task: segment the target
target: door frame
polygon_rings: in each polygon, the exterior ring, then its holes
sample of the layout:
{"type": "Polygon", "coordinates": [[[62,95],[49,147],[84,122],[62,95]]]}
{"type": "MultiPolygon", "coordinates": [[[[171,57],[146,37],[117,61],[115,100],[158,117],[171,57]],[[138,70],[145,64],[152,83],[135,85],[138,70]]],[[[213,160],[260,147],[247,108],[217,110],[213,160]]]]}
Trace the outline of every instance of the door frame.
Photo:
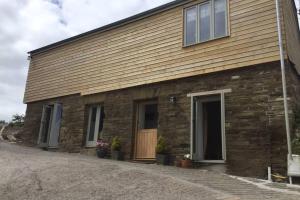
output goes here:
{"type": "Polygon", "coordinates": [[[56,102],[56,103],[43,104],[42,115],[40,125],[38,138],[37,143],[38,147],[43,148],[53,149],[58,148],[59,144],[60,130],[61,126],[62,114],[63,110],[62,109],[62,103],[56,102]],[[47,141],[45,142],[41,142],[42,137],[43,137],[42,133],[44,129],[44,126],[46,122],[46,110],[48,106],[51,110],[49,121],[49,126],[47,130],[47,141]],[[59,121],[55,121],[57,120],[58,113],[60,114],[59,117],[59,121]],[[59,124],[58,125],[58,126],[55,125],[59,124]]]}
{"type": "MultiPolygon", "coordinates": [[[[158,106],[158,99],[154,98],[150,98],[152,99],[147,99],[139,100],[135,101],[135,107],[134,105],[135,110],[134,115],[134,138],[133,155],[133,160],[153,160],[156,158],[152,159],[150,159],[144,158],[146,159],[137,158],[137,136],[139,128],[139,116],[140,108],[139,110],[140,105],[144,105],[156,103],[158,106]]],[[[159,115],[158,116],[159,118],[159,115]]],[[[158,128],[157,129],[158,131],[158,128]]]]}
{"type": "Polygon", "coordinates": [[[222,144],[222,160],[203,160],[197,161],[196,159],[196,162],[210,163],[225,163],[226,159],[226,143],[225,124],[225,93],[229,93],[233,91],[230,89],[225,89],[223,90],[218,90],[202,92],[187,94],[189,95],[186,96],[191,98],[191,116],[190,125],[190,154],[192,159],[194,159],[193,156],[193,145],[194,139],[193,135],[194,125],[194,97],[202,97],[216,95],[220,95],[221,105],[221,124],[222,144]]]}
{"type": "Polygon", "coordinates": [[[85,143],[85,147],[96,147],[97,139],[98,139],[99,129],[99,125],[100,121],[103,116],[101,116],[102,108],[101,104],[91,104],[93,105],[89,105],[88,113],[89,112],[87,131],[85,143]],[[96,119],[94,133],[94,139],[93,141],[89,141],[90,128],[91,122],[92,113],[92,109],[94,108],[97,107],[96,114],[96,119]]]}
{"type": "Polygon", "coordinates": [[[48,147],[49,141],[51,130],[52,121],[54,109],[54,105],[52,104],[46,104],[48,105],[43,105],[41,121],[39,131],[38,142],[37,140],[38,147],[43,148],[44,148],[48,147]],[[44,128],[46,121],[46,110],[48,106],[51,110],[49,120],[49,125],[46,134],[47,134],[47,138],[46,142],[43,142],[41,141],[43,136],[42,133],[43,132],[45,127],[44,128]]]}

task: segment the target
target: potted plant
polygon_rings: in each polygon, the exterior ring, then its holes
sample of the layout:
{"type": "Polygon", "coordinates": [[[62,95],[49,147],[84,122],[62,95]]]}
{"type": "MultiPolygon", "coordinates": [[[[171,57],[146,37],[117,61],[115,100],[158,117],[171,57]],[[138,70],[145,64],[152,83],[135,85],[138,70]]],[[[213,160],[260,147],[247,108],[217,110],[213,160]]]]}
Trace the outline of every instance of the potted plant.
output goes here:
{"type": "Polygon", "coordinates": [[[175,166],[177,167],[181,167],[181,160],[183,159],[176,159],[175,162],[175,166]]]}
{"type": "Polygon", "coordinates": [[[158,142],[156,148],[156,160],[157,164],[167,165],[169,161],[168,149],[167,148],[166,142],[164,138],[165,137],[160,136],[158,140],[158,142]]]}
{"type": "Polygon", "coordinates": [[[115,137],[112,139],[111,150],[111,155],[112,159],[117,160],[121,160],[123,159],[123,155],[121,151],[121,142],[119,138],[120,137],[115,136],[117,137],[115,137]]]}
{"type": "Polygon", "coordinates": [[[109,144],[102,139],[98,139],[100,140],[97,140],[96,147],[96,152],[98,157],[100,158],[104,158],[108,155],[109,145],[109,144]]]}
{"type": "Polygon", "coordinates": [[[184,155],[183,159],[181,161],[181,167],[186,168],[191,168],[192,167],[192,163],[191,156],[190,154],[185,154],[187,155],[184,155]]]}

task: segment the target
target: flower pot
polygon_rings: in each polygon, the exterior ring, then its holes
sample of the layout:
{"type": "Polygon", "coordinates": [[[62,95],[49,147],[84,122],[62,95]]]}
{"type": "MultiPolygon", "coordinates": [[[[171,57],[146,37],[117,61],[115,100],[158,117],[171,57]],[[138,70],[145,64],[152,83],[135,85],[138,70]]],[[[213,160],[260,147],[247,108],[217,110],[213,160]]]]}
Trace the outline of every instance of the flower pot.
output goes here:
{"type": "Polygon", "coordinates": [[[98,158],[105,158],[107,155],[107,151],[103,149],[96,149],[96,151],[98,158]]]}
{"type": "Polygon", "coordinates": [[[181,160],[176,160],[175,163],[176,168],[177,167],[181,167],[181,160]]]}
{"type": "Polygon", "coordinates": [[[157,164],[166,165],[168,165],[169,161],[169,155],[165,154],[156,154],[156,160],[157,164]]]}
{"type": "Polygon", "coordinates": [[[184,160],[181,160],[181,167],[186,168],[191,168],[192,166],[192,161],[188,159],[184,160]]]}
{"type": "Polygon", "coordinates": [[[112,151],[111,154],[111,158],[114,160],[123,160],[123,153],[120,151],[112,151]]]}

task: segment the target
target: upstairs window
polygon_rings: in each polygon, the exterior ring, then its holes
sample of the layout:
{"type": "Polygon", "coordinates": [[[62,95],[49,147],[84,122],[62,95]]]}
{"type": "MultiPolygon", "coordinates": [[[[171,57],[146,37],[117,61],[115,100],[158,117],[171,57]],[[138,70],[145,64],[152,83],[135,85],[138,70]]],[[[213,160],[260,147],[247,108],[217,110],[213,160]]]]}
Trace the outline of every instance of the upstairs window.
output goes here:
{"type": "Polygon", "coordinates": [[[186,45],[188,45],[196,43],[197,39],[197,29],[196,31],[197,23],[197,6],[186,9],[185,14],[185,37],[186,35],[185,41],[186,45]]]}
{"type": "Polygon", "coordinates": [[[219,38],[223,37],[228,35],[227,26],[227,0],[212,0],[187,8],[184,11],[184,25],[185,23],[184,30],[184,45],[187,46],[219,38]]]}

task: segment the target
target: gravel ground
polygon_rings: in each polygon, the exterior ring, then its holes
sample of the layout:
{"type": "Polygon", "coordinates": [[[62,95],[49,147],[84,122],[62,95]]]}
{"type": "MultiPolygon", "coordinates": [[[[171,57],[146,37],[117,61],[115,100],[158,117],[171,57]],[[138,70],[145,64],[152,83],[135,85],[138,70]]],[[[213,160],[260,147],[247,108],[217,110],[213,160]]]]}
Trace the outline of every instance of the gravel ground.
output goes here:
{"type": "Polygon", "coordinates": [[[167,167],[150,164],[141,164],[98,159],[94,157],[76,154],[72,154],[52,152],[48,152],[33,148],[17,146],[12,144],[4,143],[0,141],[0,200],[16,200],[39,199],[45,200],[64,199],[80,200],[89,199],[99,199],[108,200],[112,199],[129,200],[139,199],[152,200],[162,200],[166,199],[175,200],[195,199],[200,200],[227,199],[229,200],[248,199],[291,199],[300,200],[300,189],[296,188],[288,189],[286,185],[268,184],[262,181],[230,176],[216,172],[198,169],[183,169],[172,167],[167,167]]]}

